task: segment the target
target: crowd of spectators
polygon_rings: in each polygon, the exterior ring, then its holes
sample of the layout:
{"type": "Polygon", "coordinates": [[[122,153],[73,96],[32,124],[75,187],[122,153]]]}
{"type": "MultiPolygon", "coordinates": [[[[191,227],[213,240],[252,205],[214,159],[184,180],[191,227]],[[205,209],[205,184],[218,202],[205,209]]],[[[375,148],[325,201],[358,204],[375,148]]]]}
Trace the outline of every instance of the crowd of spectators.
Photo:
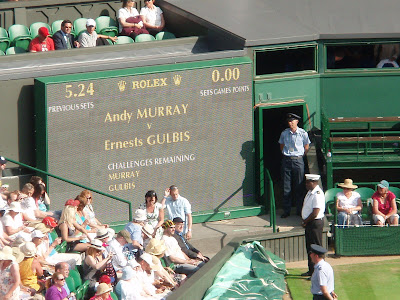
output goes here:
{"type": "Polygon", "coordinates": [[[10,191],[5,187],[1,188],[0,209],[1,214],[0,231],[0,299],[77,299],[66,281],[71,270],[80,270],[81,279],[88,282],[87,299],[111,299],[110,293],[114,292],[120,299],[161,299],[178,287],[209,259],[189,243],[192,227],[191,205],[188,200],[181,196],[177,187],[173,186],[165,190],[163,200],[159,203],[157,195],[153,190],[146,192],[143,205],[134,211],[134,219],[117,233],[96,218],[93,206],[93,197],[91,191],[85,190],[74,198],[67,200],[61,211],[50,211],[51,198],[46,191],[46,185],[40,177],[34,176],[24,185],[21,191],[10,191]],[[164,208],[170,219],[164,219],[164,208]],[[65,251],[60,247],[62,243],[66,244],[65,251]]]}
{"type": "MultiPolygon", "coordinates": [[[[36,37],[29,43],[29,51],[34,52],[49,51],[65,49],[93,47],[109,44],[107,40],[110,40],[115,43],[119,37],[100,34],[96,32],[96,20],[89,18],[86,22],[86,30],[81,33],[76,37],[71,33],[73,26],[72,21],[66,19],[61,24],[61,29],[51,36],[47,27],[40,27],[36,37]]],[[[154,5],[154,0],[145,0],[145,5],[140,11],[140,15],[136,7],[136,2],[132,0],[122,0],[122,9],[119,9],[117,16],[119,28],[119,35],[125,36],[129,36],[134,39],[140,34],[150,34],[154,35],[165,29],[165,22],[161,8],[154,5]]]]}

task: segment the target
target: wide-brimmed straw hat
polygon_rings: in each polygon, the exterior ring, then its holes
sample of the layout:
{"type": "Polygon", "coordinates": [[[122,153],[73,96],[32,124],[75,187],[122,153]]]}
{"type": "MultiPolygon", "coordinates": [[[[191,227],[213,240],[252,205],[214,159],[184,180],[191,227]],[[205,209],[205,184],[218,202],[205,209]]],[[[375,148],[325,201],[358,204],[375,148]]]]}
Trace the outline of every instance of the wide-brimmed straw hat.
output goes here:
{"type": "Polygon", "coordinates": [[[112,289],[107,283],[100,283],[97,288],[96,292],[96,296],[104,294],[113,290],[112,289]]]}
{"type": "Polygon", "coordinates": [[[153,238],[149,241],[149,242],[145,249],[146,252],[153,255],[161,255],[165,253],[166,247],[164,241],[165,240],[160,240],[153,238]]]}
{"type": "Polygon", "coordinates": [[[150,224],[146,224],[142,227],[142,231],[147,237],[152,238],[152,234],[154,233],[154,229],[150,224]]]}
{"type": "Polygon", "coordinates": [[[15,251],[16,253],[16,255],[14,255],[14,249],[8,246],[5,246],[0,252],[0,261],[10,260],[10,261],[19,263],[20,262],[21,262],[23,258],[23,254],[19,251],[15,251]]]}
{"type": "Polygon", "coordinates": [[[141,209],[137,209],[135,212],[133,219],[137,221],[143,221],[147,220],[147,214],[145,210],[141,209]]]}
{"type": "Polygon", "coordinates": [[[114,237],[115,233],[115,231],[113,229],[109,228],[101,228],[97,230],[96,235],[96,239],[102,240],[103,239],[108,237],[108,238],[112,239],[114,237]]]}
{"type": "Polygon", "coordinates": [[[21,252],[24,254],[25,258],[35,257],[34,256],[36,255],[37,251],[36,245],[32,242],[27,242],[23,244],[20,247],[21,252]]]}
{"type": "Polygon", "coordinates": [[[345,179],[343,183],[339,183],[338,186],[339,187],[344,188],[355,189],[359,187],[357,185],[353,185],[353,180],[348,178],[349,179],[345,179]]]}
{"type": "Polygon", "coordinates": [[[97,239],[93,239],[89,245],[89,247],[99,250],[103,251],[106,249],[103,247],[103,243],[99,240],[97,239]]]}

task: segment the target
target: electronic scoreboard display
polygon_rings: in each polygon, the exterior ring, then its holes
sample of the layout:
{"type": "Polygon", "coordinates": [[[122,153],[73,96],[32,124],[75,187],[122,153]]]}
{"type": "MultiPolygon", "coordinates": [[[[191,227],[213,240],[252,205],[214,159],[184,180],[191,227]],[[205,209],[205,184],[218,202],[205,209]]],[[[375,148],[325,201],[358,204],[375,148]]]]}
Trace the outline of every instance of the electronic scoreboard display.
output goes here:
{"type": "MultiPolygon", "coordinates": [[[[190,201],[193,212],[219,209],[227,210],[232,207],[254,204],[253,118],[252,107],[252,66],[246,58],[133,69],[36,79],[35,86],[37,117],[37,138],[39,142],[38,165],[52,174],[133,202],[133,210],[144,202],[144,195],[149,190],[155,190],[161,202],[165,188],[173,184],[177,185],[181,195],[190,201]]],[[[126,204],[95,194],[94,205],[98,216],[105,222],[127,220],[126,204]]],[[[48,187],[53,206],[60,209],[66,200],[75,197],[82,189],[49,177],[48,187]]]]}

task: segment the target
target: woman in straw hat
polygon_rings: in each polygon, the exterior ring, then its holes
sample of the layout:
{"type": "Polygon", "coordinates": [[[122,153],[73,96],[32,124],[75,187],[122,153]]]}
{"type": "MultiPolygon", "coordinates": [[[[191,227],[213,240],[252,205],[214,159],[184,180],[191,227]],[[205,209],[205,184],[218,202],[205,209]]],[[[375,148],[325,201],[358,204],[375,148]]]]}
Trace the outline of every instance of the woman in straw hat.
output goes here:
{"type": "Polygon", "coordinates": [[[35,244],[32,242],[26,242],[19,247],[25,258],[19,263],[19,265],[21,280],[22,285],[28,289],[28,291],[34,294],[43,290],[44,286],[39,284],[38,277],[43,276],[43,269],[39,261],[36,257],[37,250],[35,244]]]}
{"type": "Polygon", "coordinates": [[[353,184],[352,179],[345,179],[343,183],[339,183],[337,187],[342,187],[343,191],[336,194],[336,206],[338,214],[338,225],[361,225],[361,218],[360,213],[362,208],[362,204],[360,194],[354,191],[358,186],[353,184]]]}
{"type": "Polygon", "coordinates": [[[83,269],[84,275],[83,273],[84,280],[90,280],[89,287],[90,288],[88,293],[91,297],[94,293],[94,288],[96,283],[100,277],[103,271],[106,269],[107,263],[111,261],[113,254],[111,251],[104,259],[102,254],[105,249],[102,245],[101,241],[95,238],[89,245],[83,265],[83,269]]]}
{"type": "Polygon", "coordinates": [[[97,290],[95,294],[96,295],[89,299],[92,300],[106,300],[110,298],[110,293],[112,290],[112,288],[106,283],[100,283],[97,288],[97,290]]]}
{"type": "MultiPolygon", "coordinates": [[[[7,246],[0,251],[0,299],[17,300],[19,299],[20,287],[19,288],[20,283],[20,279],[19,266],[15,256],[13,255],[13,251],[11,247],[7,246]]],[[[22,260],[22,257],[18,258],[22,260]]]]}

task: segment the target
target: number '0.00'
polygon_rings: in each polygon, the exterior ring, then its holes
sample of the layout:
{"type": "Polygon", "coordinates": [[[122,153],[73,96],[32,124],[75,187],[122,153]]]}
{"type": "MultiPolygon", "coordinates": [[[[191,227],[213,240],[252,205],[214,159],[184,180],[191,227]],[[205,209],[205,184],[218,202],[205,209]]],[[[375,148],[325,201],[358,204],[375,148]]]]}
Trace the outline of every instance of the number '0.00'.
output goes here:
{"type": "Polygon", "coordinates": [[[225,69],[224,73],[222,75],[221,72],[218,70],[214,70],[212,73],[212,81],[216,83],[216,82],[223,81],[238,80],[240,76],[240,71],[238,67],[232,69],[230,68],[225,69]]]}

